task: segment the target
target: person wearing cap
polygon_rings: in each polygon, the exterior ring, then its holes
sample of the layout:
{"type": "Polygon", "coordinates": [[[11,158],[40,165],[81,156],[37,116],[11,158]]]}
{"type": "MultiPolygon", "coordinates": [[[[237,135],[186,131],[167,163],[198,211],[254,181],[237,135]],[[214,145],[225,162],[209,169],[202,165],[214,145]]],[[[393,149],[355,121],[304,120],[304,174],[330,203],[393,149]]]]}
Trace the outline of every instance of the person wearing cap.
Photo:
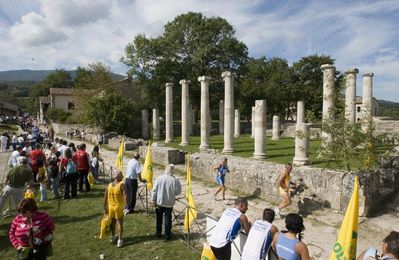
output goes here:
{"type": "Polygon", "coordinates": [[[175,203],[176,198],[181,192],[181,185],[179,180],[173,176],[174,168],[174,164],[170,164],[166,166],[165,173],[157,178],[154,184],[152,192],[152,200],[156,208],[156,237],[161,238],[163,217],[165,214],[165,240],[171,240],[172,215],[173,207],[175,203]]]}
{"type": "Polygon", "coordinates": [[[18,205],[23,198],[25,186],[27,183],[31,188],[33,185],[32,171],[28,164],[28,160],[25,156],[19,159],[21,165],[17,165],[17,166],[10,169],[6,177],[5,186],[0,195],[0,210],[3,208],[4,204],[9,196],[13,197],[15,205],[18,205]]]}
{"type": "Polygon", "coordinates": [[[136,203],[137,192],[138,186],[138,180],[143,181],[141,177],[141,173],[142,169],[140,162],[139,163],[140,154],[136,153],[135,152],[132,159],[128,162],[125,181],[125,184],[128,196],[129,202],[126,207],[124,211],[124,215],[134,213],[134,211],[136,203]]]}

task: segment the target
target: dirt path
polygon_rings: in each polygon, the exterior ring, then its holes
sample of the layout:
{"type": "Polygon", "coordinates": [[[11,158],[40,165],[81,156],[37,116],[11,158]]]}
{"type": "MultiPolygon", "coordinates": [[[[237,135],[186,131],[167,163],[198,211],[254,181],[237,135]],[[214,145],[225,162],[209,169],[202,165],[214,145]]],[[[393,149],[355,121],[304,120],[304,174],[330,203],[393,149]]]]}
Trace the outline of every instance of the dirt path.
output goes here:
{"type": "MultiPolygon", "coordinates": [[[[305,217],[305,224],[304,241],[308,246],[312,259],[327,259],[330,253],[338,232],[343,216],[327,209],[315,211],[305,217]]],[[[381,241],[392,229],[399,232],[399,196],[393,201],[385,206],[386,210],[377,217],[373,218],[360,218],[360,222],[358,242],[358,253],[370,246],[380,248],[381,241]]],[[[226,201],[219,200],[215,201],[212,195],[214,192],[215,188],[202,182],[192,181],[192,187],[193,195],[200,213],[199,220],[202,224],[205,220],[205,213],[215,218],[219,218],[225,209],[233,206],[233,202],[237,195],[228,190],[226,194],[226,201]]],[[[258,199],[253,199],[249,201],[249,207],[247,214],[250,221],[253,222],[262,216],[263,209],[267,207],[274,207],[276,201],[269,201],[258,199]]],[[[110,165],[115,165],[115,161],[117,152],[113,151],[103,150],[100,153],[105,162],[110,165]]],[[[176,175],[181,182],[183,191],[180,197],[184,200],[186,181],[184,175],[176,175]]],[[[284,228],[284,219],[277,218],[274,223],[279,230],[284,228]]],[[[162,169],[154,167],[154,179],[162,173],[162,169]]],[[[177,203],[174,209],[181,209],[184,207],[182,203],[177,203]]],[[[92,151],[93,145],[87,143],[87,151],[92,151]]],[[[124,164],[125,170],[129,159],[125,157],[124,164]]],[[[295,207],[293,207],[286,212],[295,212],[295,207]]],[[[184,170],[184,166],[178,166],[179,169],[184,170]]],[[[79,141],[74,140],[74,144],[79,144],[79,141]]],[[[295,168],[292,173],[295,174],[295,168]]]]}

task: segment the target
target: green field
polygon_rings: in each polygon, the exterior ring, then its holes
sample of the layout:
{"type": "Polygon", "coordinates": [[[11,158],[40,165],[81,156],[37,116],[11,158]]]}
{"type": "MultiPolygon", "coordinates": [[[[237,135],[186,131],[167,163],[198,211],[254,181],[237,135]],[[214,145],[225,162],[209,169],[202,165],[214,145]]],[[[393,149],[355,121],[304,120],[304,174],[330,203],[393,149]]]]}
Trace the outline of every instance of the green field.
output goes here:
{"type": "MultiPolygon", "coordinates": [[[[110,237],[102,240],[98,239],[99,231],[99,225],[102,214],[103,205],[102,202],[104,187],[103,185],[95,185],[91,192],[80,195],[78,199],[66,200],[54,200],[39,204],[40,209],[46,211],[53,217],[56,226],[55,235],[55,239],[53,242],[53,256],[49,259],[99,259],[99,254],[104,254],[104,259],[199,259],[200,255],[184,244],[179,238],[181,236],[173,236],[171,241],[166,242],[162,239],[155,238],[155,215],[142,212],[129,215],[125,218],[124,231],[124,248],[118,248],[110,243],[110,237]]],[[[0,259],[15,259],[16,254],[8,239],[8,232],[12,218],[1,219],[0,226],[0,259]]],[[[136,203],[140,204],[139,199],[136,203]]],[[[178,233],[175,229],[174,234],[178,233]]]]}
{"type": "MultiPolygon", "coordinates": [[[[295,138],[282,138],[277,141],[271,140],[271,138],[267,136],[266,143],[266,152],[267,156],[266,161],[281,163],[293,162],[292,161],[295,151],[295,138]]],[[[342,169],[342,167],[338,161],[328,161],[318,158],[318,151],[321,141],[319,140],[311,140],[309,146],[309,156],[313,167],[321,168],[342,169]]],[[[251,135],[243,135],[238,138],[234,138],[234,145],[235,151],[233,155],[246,158],[252,157],[254,149],[254,139],[249,136],[251,135]]],[[[176,137],[173,143],[167,144],[168,146],[180,149],[192,153],[199,151],[200,141],[200,136],[190,136],[190,145],[186,147],[182,147],[179,145],[181,141],[181,137],[176,137]]],[[[210,136],[210,147],[219,151],[217,152],[222,152],[223,148],[223,135],[210,136]]],[[[355,170],[360,168],[362,164],[361,158],[351,161],[351,168],[355,170]]],[[[393,148],[393,146],[385,145],[387,146],[378,147],[378,151],[382,153],[393,148]]]]}

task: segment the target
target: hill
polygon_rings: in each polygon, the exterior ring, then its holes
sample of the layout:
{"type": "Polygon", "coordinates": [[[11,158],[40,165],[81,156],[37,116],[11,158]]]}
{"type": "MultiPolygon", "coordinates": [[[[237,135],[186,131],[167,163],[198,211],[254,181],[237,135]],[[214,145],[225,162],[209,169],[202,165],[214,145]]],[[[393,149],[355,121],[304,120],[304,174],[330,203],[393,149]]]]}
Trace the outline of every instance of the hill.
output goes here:
{"type": "MultiPolygon", "coordinates": [[[[29,82],[38,82],[42,81],[50,74],[56,71],[54,70],[10,70],[8,71],[0,71],[0,81],[1,83],[22,82],[28,81],[29,82]]],[[[125,76],[119,74],[113,73],[113,78],[114,80],[118,80],[124,78],[125,76]]],[[[67,72],[71,73],[72,78],[76,78],[76,70],[71,70],[67,72]]]]}
{"type": "Polygon", "coordinates": [[[379,108],[379,116],[390,117],[395,120],[399,120],[399,103],[395,102],[388,101],[384,100],[378,100],[379,108]]]}

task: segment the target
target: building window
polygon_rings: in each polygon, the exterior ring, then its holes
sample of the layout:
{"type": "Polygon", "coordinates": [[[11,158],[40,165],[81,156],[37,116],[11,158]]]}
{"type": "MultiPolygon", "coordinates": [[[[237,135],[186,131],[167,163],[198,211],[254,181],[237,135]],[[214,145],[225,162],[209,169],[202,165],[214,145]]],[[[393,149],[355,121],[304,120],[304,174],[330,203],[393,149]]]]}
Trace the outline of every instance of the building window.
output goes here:
{"type": "Polygon", "coordinates": [[[357,112],[360,112],[361,111],[361,107],[359,105],[357,108],[357,112]]]}
{"type": "Polygon", "coordinates": [[[74,110],[75,109],[75,105],[74,102],[68,102],[68,110],[74,110]]]}

